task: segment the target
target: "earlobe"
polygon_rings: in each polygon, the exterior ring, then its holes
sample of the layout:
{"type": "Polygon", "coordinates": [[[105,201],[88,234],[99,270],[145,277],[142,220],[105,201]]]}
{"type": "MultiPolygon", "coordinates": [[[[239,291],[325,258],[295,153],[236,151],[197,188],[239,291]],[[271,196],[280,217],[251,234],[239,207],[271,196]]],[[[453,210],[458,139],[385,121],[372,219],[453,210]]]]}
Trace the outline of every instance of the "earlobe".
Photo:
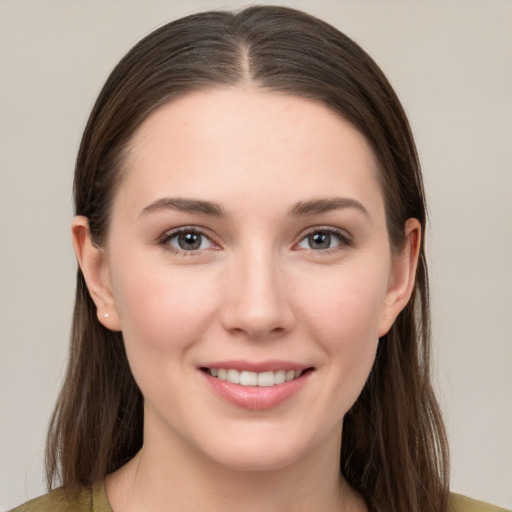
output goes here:
{"type": "Polygon", "coordinates": [[[379,338],[387,334],[397,317],[409,301],[414,288],[416,272],[420,250],[421,240],[421,225],[417,219],[412,218],[407,220],[404,227],[405,233],[405,242],[403,247],[398,253],[393,256],[390,278],[380,321],[379,330],[379,338]]]}
{"type": "Polygon", "coordinates": [[[91,238],[88,219],[83,216],[77,216],[73,219],[72,226],[72,237],[74,250],[90,294],[96,306],[98,319],[106,328],[115,331],[120,331],[120,324],[113,293],[106,258],[103,250],[95,245],[91,238]]]}

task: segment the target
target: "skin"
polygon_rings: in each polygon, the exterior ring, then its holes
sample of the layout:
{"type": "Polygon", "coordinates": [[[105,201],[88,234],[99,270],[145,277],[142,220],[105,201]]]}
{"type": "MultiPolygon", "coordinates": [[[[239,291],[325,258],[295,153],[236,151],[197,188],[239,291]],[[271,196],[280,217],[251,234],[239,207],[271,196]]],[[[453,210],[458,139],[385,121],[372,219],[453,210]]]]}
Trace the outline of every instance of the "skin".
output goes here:
{"type": "Polygon", "coordinates": [[[170,504],[180,510],[287,510],[366,511],[364,503],[339,476],[339,458],[343,417],[360,393],[372,366],[378,344],[409,299],[413,285],[420,235],[419,223],[412,218],[405,223],[406,244],[399,250],[391,249],[386,228],[383,196],[377,179],[379,168],[365,138],[348,123],[317,102],[247,87],[194,92],[157,109],[134,135],[124,177],[114,200],[107,244],[99,249],[90,242],[87,219],[78,216],[72,224],[75,250],[102,323],[109,329],[122,330],[132,372],[145,398],[144,445],[138,456],[106,480],[106,490],[114,511],[167,510],[170,504]],[[232,404],[213,392],[200,368],[209,362],[234,359],[249,361],[285,360],[312,368],[302,389],[280,405],[262,410],[249,410],[232,404]],[[185,211],[175,198],[214,202],[225,215],[219,216],[203,211],[185,211]],[[173,230],[185,227],[187,233],[200,232],[200,250],[183,251],[173,230]],[[296,206],[343,197],[336,207],[306,213],[296,206]],[[310,234],[322,235],[327,244],[316,246],[310,234]]]}

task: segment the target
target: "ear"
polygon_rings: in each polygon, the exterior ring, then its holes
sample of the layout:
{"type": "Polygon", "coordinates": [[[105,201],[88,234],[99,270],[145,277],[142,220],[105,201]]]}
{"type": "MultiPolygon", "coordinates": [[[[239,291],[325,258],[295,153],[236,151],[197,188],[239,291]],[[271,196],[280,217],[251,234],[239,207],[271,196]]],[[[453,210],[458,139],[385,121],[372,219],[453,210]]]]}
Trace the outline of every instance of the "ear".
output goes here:
{"type": "Polygon", "coordinates": [[[85,279],[90,294],[96,306],[98,320],[107,328],[114,331],[121,331],[120,324],[111,284],[107,261],[103,250],[94,244],[91,238],[88,219],[83,216],[77,216],[73,219],[72,226],[72,237],[74,249],[78,262],[85,279]]]}
{"type": "Polygon", "coordinates": [[[390,329],[399,314],[408,302],[414,289],[415,279],[421,241],[421,225],[417,219],[412,218],[407,220],[404,227],[405,233],[405,242],[400,251],[392,255],[392,264],[390,278],[379,325],[379,338],[385,335],[390,329]]]}

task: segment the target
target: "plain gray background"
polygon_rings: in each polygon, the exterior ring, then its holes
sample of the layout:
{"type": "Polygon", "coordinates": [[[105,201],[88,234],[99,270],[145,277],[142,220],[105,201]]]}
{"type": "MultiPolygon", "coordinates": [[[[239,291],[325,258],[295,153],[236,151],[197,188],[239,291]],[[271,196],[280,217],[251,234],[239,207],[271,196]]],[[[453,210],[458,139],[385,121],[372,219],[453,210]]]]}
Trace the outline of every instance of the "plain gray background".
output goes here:
{"type": "MultiPolygon", "coordinates": [[[[436,368],[435,377],[452,444],[452,490],[512,508],[512,337],[509,330],[512,313],[512,6],[511,0],[401,0],[311,0],[278,2],[303,9],[330,22],[358,41],[379,63],[395,87],[409,115],[422,160],[431,213],[431,226],[428,237],[431,271],[436,368]]],[[[158,1],[0,0],[0,330],[0,511],[44,492],[42,461],[45,432],[64,368],[74,289],[75,261],[70,244],[69,225],[72,217],[71,188],[74,160],[82,131],[96,95],[114,64],[142,36],[168,20],[203,9],[240,7],[246,3],[190,0],[158,1]]]]}

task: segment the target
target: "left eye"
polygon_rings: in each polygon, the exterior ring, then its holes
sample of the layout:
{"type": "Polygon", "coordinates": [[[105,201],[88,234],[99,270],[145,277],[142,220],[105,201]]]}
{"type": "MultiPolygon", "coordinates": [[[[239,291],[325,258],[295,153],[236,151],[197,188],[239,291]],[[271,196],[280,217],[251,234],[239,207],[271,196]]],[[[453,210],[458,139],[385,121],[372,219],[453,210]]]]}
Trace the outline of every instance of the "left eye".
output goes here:
{"type": "Polygon", "coordinates": [[[185,251],[196,251],[211,248],[213,245],[212,241],[208,239],[205,235],[199,232],[191,230],[186,231],[182,231],[170,236],[167,240],[166,243],[178,250],[185,251]]]}
{"type": "Polygon", "coordinates": [[[341,235],[340,235],[326,231],[319,230],[309,234],[305,237],[299,242],[298,247],[302,249],[316,250],[319,251],[324,250],[331,249],[338,246],[342,243],[342,239],[341,235]]]}

